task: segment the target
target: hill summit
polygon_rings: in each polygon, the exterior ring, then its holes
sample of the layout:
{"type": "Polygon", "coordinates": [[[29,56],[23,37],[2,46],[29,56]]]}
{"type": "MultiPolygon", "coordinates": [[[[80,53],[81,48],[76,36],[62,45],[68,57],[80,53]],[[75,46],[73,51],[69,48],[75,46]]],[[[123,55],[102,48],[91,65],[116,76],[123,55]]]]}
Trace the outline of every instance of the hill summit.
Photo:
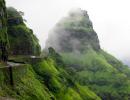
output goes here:
{"type": "Polygon", "coordinates": [[[98,50],[100,49],[99,40],[97,35],[93,28],[92,22],[91,22],[87,13],[87,11],[79,9],[74,9],[76,10],[71,10],[68,16],[64,18],[59,21],[51,32],[50,31],[49,37],[46,43],[46,47],[53,47],[56,51],[61,52],[67,52],[78,51],[82,52],[86,50],[88,48],[93,48],[94,50],[98,50]]]}

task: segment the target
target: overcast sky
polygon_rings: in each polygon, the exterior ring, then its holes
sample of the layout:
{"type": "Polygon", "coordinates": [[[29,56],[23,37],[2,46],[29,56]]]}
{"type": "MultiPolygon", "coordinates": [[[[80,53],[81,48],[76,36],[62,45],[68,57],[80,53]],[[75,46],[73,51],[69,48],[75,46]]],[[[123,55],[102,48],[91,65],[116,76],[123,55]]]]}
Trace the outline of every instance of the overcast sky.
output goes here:
{"type": "Polygon", "coordinates": [[[44,47],[48,34],[49,30],[53,28],[56,23],[64,16],[66,16],[70,9],[78,7],[88,11],[90,18],[93,23],[94,28],[98,35],[100,40],[101,47],[106,51],[112,54],[120,59],[125,61],[128,62],[130,61],[130,34],[130,0],[6,0],[7,6],[12,6],[21,11],[25,12],[25,16],[24,17],[27,21],[28,26],[33,29],[35,34],[39,38],[41,46],[44,47]]]}

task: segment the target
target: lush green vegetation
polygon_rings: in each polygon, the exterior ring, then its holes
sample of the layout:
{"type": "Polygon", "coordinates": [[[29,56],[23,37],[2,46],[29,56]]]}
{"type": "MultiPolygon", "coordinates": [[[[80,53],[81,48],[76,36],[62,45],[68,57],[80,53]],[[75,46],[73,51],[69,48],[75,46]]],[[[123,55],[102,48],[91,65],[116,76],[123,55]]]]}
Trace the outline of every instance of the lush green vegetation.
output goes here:
{"type": "Polygon", "coordinates": [[[124,65],[119,61],[115,58],[109,55],[103,51],[102,50],[98,52],[95,51],[91,49],[86,52],[87,53],[82,54],[68,53],[62,55],[64,59],[64,62],[69,66],[68,69],[69,70],[74,72],[76,74],[71,74],[74,75],[75,79],[76,80],[82,85],[86,85],[91,89],[96,92],[99,96],[106,100],[112,100],[110,99],[118,100],[122,100],[122,97],[124,100],[128,100],[129,99],[130,87],[129,73],[130,71],[129,67],[124,65]],[[109,62],[111,61],[112,63],[109,62]]]}
{"type": "MultiPolygon", "coordinates": [[[[57,54],[53,48],[49,48],[49,54],[44,59],[36,60],[34,64],[34,60],[30,60],[29,62],[30,64],[19,65],[19,67],[13,67],[13,81],[14,85],[11,84],[10,73],[8,68],[3,67],[7,65],[5,63],[1,63],[0,76],[0,97],[5,97],[12,98],[20,100],[76,100],[89,100],[102,100],[97,95],[86,86],[81,86],[78,82],[74,81],[72,77],[70,75],[65,68],[65,66],[62,60],[62,58],[58,53],[57,54]]],[[[11,7],[7,9],[8,19],[8,34],[10,46],[9,51],[9,57],[12,61],[16,61],[16,58],[18,62],[25,62],[27,58],[28,59],[26,55],[39,55],[40,53],[40,47],[38,41],[38,40],[31,29],[27,28],[27,27],[24,22],[22,17],[21,12],[19,12],[15,9],[11,7]]],[[[5,28],[2,28],[3,31],[0,31],[3,33],[7,31],[5,28]]]]}
{"type": "Polygon", "coordinates": [[[54,34],[50,36],[47,45],[48,49],[48,53],[45,53],[43,58],[30,59],[28,55],[40,55],[40,46],[37,38],[33,33],[33,31],[26,26],[22,17],[23,13],[19,12],[15,9],[11,7],[7,9],[7,15],[6,13],[6,9],[4,0],[0,0],[0,14],[4,12],[4,16],[0,16],[0,38],[3,43],[7,46],[9,38],[9,42],[10,46],[9,51],[9,60],[19,62],[25,62],[29,64],[22,64],[17,67],[13,67],[13,86],[11,83],[10,72],[9,68],[3,68],[8,65],[5,63],[0,63],[0,97],[4,97],[13,98],[17,100],[102,100],[100,99],[107,100],[130,100],[130,68],[122,63],[112,56],[100,49],[99,41],[96,33],[93,29],[92,23],[89,19],[87,12],[80,9],[70,12],[70,15],[57,24],[54,30],[54,34]],[[5,24],[7,19],[8,26],[5,24]],[[58,53],[52,48],[54,47],[58,53]],[[8,30],[8,38],[7,35],[7,28],[8,30]],[[56,34],[57,37],[52,37],[56,34]]]}
{"type": "Polygon", "coordinates": [[[1,76],[0,75],[1,79],[1,81],[0,88],[1,86],[0,93],[1,93],[0,96],[7,97],[16,98],[20,100],[50,100],[51,93],[49,93],[49,91],[45,90],[48,88],[42,84],[40,82],[37,78],[36,80],[35,73],[32,68],[31,65],[25,65],[23,66],[19,66],[19,68],[13,68],[13,73],[14,83],[14,87],[10,86],[10,82],[8,77],[9,75],[6,70],[0,72],[1,76]]]}
{"type": "Polygon", "coordinates": [[[73,79],[71,76],[61,64],[57,64],[54,58],[54,52],[52,58],[50,54],[50,56],[32,65],[23,65],[15,68],[14,66],[13,71],[14,85],[12,88],[10,85],[9,72],[8,74],[7,70],[0,70],[0,92],[0,96],[7,97],[15,98],[19,100],[62,100],[86,100],[102,100],[97,95],[86,86],[83,86],[79,84],[75,81],[73,79]]]}
{"type": "MultiPolygon", "coordinates": [[[[44,61],[38,63],[34,65],[33,66],[33,67],[36,72],[38,76],[37,75],[38,79],[39,79],[48,87],[49,91],[51,91],[55,97],[56,99],[61,100],[61,99],[64,100],[75,100],[73,99],[82,100],[94,100],[92,99],[96,100],[100,100],[100,98],[86,86],[82,86],[78,84],[78,83],[73,80],[73,76],[72,78],[71,76],[64,67],[65,67],[63,63],[56,63],[60,55],[55,52],[51,47],[50,49],[49,56],[43,60],[44,61]]],[[[62,59],[61,57],[60,62],[62,59]]]]}

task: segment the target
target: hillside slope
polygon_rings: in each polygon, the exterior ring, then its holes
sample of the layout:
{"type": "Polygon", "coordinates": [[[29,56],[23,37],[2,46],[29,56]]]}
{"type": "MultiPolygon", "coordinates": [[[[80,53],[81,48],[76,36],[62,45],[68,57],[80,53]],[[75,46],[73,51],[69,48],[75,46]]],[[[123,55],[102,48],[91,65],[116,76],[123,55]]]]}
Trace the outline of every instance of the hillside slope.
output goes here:
{"type": "MultiPolygon", "coordinates": [[[[35,64],[33,59],[33,61],[30,61],[30,64],[25,64],[18,67],[13,67],[13,81],[14,85],[11,85],[10,82],[10,75],[8,69],[1,69],[0,67],[0,97],[5,97],[12,98],[15,100],[76,100],[102,100],[97,95],[86,86],[83,86],[81,85],[77,82],[73,80],[73,77],[71,77],[70,72],[69,74],[65,68],[63,63],[55,63],[57,62],[59,57],[55,51],[52,52],[54,53],[49,53],[48,57],[42,59],[36,60],[35,64]]],[[[60,61],[62,62],[61,58],[60,61]]]]}
{"type": "Polygon", "coordinates": [[[86,11],[80,9],[76,9],[78,10],[71,11],[68,16],[59,21],[51,32],[50,31],[49,37],[46,43],[46,48],[51,47],[52,47],[61,55],[66,66],[66,69],[68,69],[68,72],[73,72],[72,76],[73,76],[74,79],[82,85],[87,86],[95,92],[104,100],[129,100],[130,98],[130,69],[129,67],[124,65],[118,60],[112,56],[102,50],[100,47],[99,41],[96,33],[93,28],[92,24],[86,11]]]}

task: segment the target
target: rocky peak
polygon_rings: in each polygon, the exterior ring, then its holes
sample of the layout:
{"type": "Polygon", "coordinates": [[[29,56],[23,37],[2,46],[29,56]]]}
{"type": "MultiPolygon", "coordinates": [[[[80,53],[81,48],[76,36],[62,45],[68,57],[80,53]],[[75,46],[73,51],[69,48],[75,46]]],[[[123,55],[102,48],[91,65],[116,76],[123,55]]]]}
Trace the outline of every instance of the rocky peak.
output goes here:
{"type": "Polygon", "coordinates": [[[87,13],[87,11],[79,9],[74,9],[76,10],[71,10],[68,16],[62,19],[62,20],[58,22],[54,28],[49,34],[48,40],[47,40],[46,44],[46,48],[53,47],[56,51],[61,52],[70,52],[77,51],[82,52],[87,50],[87,48],[92,48],[96,50],[99,50],[100,48],[98,37],[96,33],[93,29],[93,27],[92,22],[91,22],[87,13]]]}

